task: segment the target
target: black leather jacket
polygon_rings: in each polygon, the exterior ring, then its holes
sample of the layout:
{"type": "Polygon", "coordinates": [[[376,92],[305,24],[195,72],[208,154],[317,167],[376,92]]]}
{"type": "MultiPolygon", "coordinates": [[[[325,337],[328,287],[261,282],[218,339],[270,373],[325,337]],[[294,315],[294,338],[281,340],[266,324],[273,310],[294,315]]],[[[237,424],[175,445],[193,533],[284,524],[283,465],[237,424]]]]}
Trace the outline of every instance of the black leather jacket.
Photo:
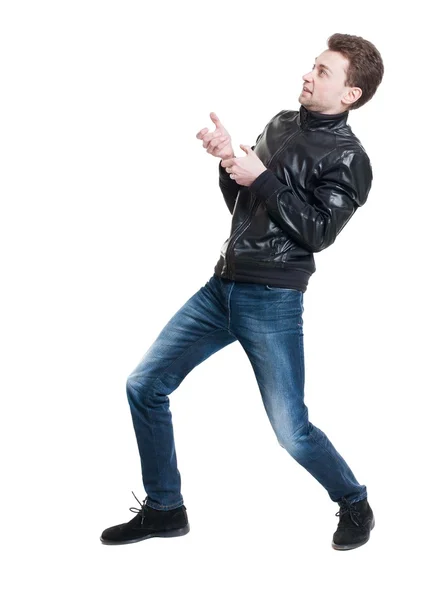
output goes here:
{"type": "Polygon", "coordinates": [[[229,177],[229,173],[219,163],[219,185],[232,218],[230,235],[221,248],[221,255],[214,271],[217,276],[237,281],[260,283],[306,291],[309,278],[317,270],[313,254],[330,246],[358,208],[366,202],[373,179],[371,163],[362,145],[347,123],[348,112],[332,115],[309,111],[302,104],[299,110],[282,110],[269,121],[252,148],[267,168],[249,187],[242,186],[229,177]]]}

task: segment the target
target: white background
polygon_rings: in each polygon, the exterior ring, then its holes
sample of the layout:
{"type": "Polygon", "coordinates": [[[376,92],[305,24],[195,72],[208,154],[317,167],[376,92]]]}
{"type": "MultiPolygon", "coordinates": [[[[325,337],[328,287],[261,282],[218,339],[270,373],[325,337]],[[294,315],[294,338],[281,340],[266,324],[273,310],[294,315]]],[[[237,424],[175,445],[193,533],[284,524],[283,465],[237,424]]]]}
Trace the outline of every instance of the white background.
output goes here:
{"type": "Polygon", "coordinates": [[[1,148],[1,355],[2,544],[8,562],[2,561],[8,600],[36,595],[47,599],[148,597],[194,599],[310,596],[325,598],[344,593],[346,598],[419,597],[426,586],[422,571],[425,531],[425,304],[425,65],[419,2],[377,9],[378,3],[278,3],[216,2],[56,1],[22,2],[2,1],[0,14],[1,148]],[[315,256],[317,267],[304,298],[306,397],[310,420],[327,434],[366,489],[377,521],[369,543],[351,552],[337,552],[330,547],[338,508],[321,485],[279,446],[267,418],[250,363],[237,342],[195,368],[170,397],[178,461],[191,532],[182,538],[156,538],[119,547],[101,545],[101,530],[134,517],[128,509],[144,499],[138,451],[125,391],[126,379],[170,317],[210,278],[230,228],[230,216],[218,186],[218,160],[205,152],[196,134],[202,127],[214,128],[208,114],[214,110],[231,133],[238,156],[244,156],[239,144],[252,145],[270,118],[282,109],[298,109],[302,79],[334,32],[357,34],[376,44],[386,65],[383,81],[372,101],[350,115],[348,122],[370,156],[375,176],[368,200],[331,247],[315,256]]]}

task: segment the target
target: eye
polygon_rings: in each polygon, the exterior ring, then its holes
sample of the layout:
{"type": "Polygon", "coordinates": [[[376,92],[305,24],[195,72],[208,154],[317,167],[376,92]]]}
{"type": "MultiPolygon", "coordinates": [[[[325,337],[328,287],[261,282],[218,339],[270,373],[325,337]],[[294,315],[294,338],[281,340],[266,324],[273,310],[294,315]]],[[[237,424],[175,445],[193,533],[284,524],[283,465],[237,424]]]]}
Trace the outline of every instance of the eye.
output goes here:
{"type": "MultiPolygon", "coordinates": [[[[318,72],[323,73],[327,74],[327,73],[324,69],[320,69],[321,70],[318,72]]],[[[314,69],[315,65],[314,63],[312,69],[313,67],[314,69]]]]}

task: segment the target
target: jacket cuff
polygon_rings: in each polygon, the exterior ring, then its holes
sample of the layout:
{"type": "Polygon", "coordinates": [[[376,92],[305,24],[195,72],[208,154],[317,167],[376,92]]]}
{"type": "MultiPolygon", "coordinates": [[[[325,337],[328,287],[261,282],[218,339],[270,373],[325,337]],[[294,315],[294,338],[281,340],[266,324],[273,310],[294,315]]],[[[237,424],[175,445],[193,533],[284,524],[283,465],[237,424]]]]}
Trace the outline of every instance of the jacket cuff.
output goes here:
{"type": "Polygon", "coordinates": [[[220,185],[232,190],[232,191],[237,190],[238,190],[242,187],[235,180],[230,178],[230,175],[221,164],[221,160],[219,163],[219,177],[220,185]]]}
{"type": "Polygon", "coordinates": [[[225,179],[229,178],[229,174],[222,165],[222,159],[221,159],[218,164],[219,168],[219,173],[222,178],[225,179]]]}
{"type": "Polygon", "coordinates": [[[221,166],[222,158],[219,162],[219,172],[220,176],[224,179],[229,175],[225,170],[225,168],[221,166]]]}
{"type": "Polygon", "coordinates": [[[266,200],[280,188],[283,188],[283,182],[280,181],[272,171],[267,168],[267,169],[260,174],[252,183],[249,187],[249,190],[255,193],[260,197],[265,200],[266,200]]]}

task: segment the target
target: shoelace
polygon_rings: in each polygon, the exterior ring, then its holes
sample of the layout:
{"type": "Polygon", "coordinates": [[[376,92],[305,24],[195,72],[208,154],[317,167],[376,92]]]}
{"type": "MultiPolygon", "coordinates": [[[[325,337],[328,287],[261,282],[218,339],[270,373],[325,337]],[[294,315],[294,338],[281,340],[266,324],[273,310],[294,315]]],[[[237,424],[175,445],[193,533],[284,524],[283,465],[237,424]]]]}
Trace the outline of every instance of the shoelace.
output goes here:
{"type": "Polygon", "coordinates": [[[145,499],[141,505],[141,503],[134,493],[132,490],[132,493],[139,504],[140,504],[141,508],[132,507],[128,509],[132,512],[141,513],[141,525],[143,524],[144,518],[144,509],[147,501],[148,495],[145,499]]]}
{"type": "Polygon", "coordinates": [[[340,519],[346,514],[348,513],[351,520],[358,528],[361,524],[358,522],[357,517],[360,517],[360,513],[354,506],[354,504],[351,504],[348,500],[344,498],[340,503],[340,510],[334,515],[340,517],[340,519]]]}

